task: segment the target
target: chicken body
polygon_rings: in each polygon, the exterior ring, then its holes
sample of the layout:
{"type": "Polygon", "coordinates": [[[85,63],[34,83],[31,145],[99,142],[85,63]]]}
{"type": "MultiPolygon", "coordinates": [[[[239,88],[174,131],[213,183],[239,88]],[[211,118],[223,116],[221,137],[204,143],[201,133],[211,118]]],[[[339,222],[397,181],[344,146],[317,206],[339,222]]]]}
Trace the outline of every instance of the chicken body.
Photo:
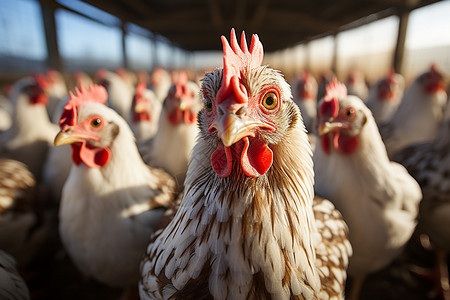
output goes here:
{"type": "Polygon", "coordinates": [[[156,67],[153,71],[150,77],[150,89],[154,92],[161,103],[163,103],[165,99],[166,99],[170,88],[171,88],[172,84],[171,77],[168,71],[161,67],[156,67]]]}
{"type": "Polygon", "coordinates": [[[371,111],[376,122],[379,125],[389,122],[399,105],[402,99],[404,86],[404,80],[402,74],[397,74],[392,71],[386,76],[377,81],[370,89],[366,104],[371,111]]]}
{"type": "Polygon", "coordinates": [[[154,137],[158,129],[158,123],[162,107],[161,103],[157,98],[153,91],[147,89],[144,82],[137,85],[135,97],[134,95],[130,114],[131,116],[130,121],[130,125],[136,138],[137,142],[144,141],[154,137]]]}
{"type": "Polygon", "coordinates": [[[107,104],[112,108],[128,121],[134,93],[134,89],[116,73],[102,69],[97,72],[98,81],[107,89],[108,95],[108,99],[107,104]]]}
{"type": "Polygon", "coordinates": [[[342,298],[347,256],[351,250],[345,236],[346,226],[330,202],[318,199],[313,205],[313,176],[311,151],[298,108],[292,100],[289,86],[280,73],[260,64],[262,60],[262,46],[255,34],[249,52],[242,34],[240,50],[233,29],[231,37],[231,49],[224,37],[224,68],[206,74],[202,86],[205,107],[199,114],[200,137],[194,148],[187,175],[184,197],[174,218],[165,229],[158,233],[150,244],[141,267],[140,295],[142,299],[210,299],[333,299],[342,298]],[[242,60],[234,59],[238,55],[242,60]]]}
{"type": "Polygon", "coordinates": [[[13,159],[23,162],[30,170],[38,182],[40,181],[42,170],[47,153],[53,142],[54,137],[58,131],[58,127],[50,122],[46,108],[47,98],[43,93],[43,90],[35,78],[28,77],[20,80],[14,84],[13,89],[15,91],[11,97],[14,104],[13,124],[9,129],[0,135],[0,157],[13,159]]]}
{"type": "Polygon", "coordinates": [[[164,212],[164,206],[168,205],[174,197],[174,180],[161,170],[149,168],[142,160],[135,144],[132,132],[125,120],[114,111],[99,102],[106,101],[106,92],[101,86],[91,87],[90,92],[81,90],[68,104],[61,118],[61,131],[55,139],[55,145],[72,144],[74,164],[64,186],[59,215],[60,219],[59,229],[62,241],[70,256],[80,270],[85,274],[111,286],[125,287],[137,283],[139,276],[139,263],[154,227],[164,212]],[[75,115],[76,119],[69,119],[75,115]]]}
{"type": "Polygon", "coordinates": [[[415,143],[432,141],[437,135],[443,120],[444,110],[447,103],[447,95],[442,74],[437,70],[435,66],[431,66],[430,70],[420,75],[405,92],[402,100],[396,111],[392,117],[390,122],[380,127],[380,132],[384,142],[390,158],[393,158],[398,151],[405,147],[415,143]]]}
{"type": "Polygon", "coordinates": [[[329,198],[341,213],[349,227],[349,237],[354,252],[351,258],[348,271],[350,275],[362,276],[380,269],[390,263],[401,251],[415,229],[418,205],[422,195],[418,184],[401,165],[389,160],[375,122],[370,111],[357,96],[347,95],[345,86],[335,81],[329,85],[330,91],[321,102],[318,125],[320,135],[314,154],[315,188],[317,194],[329,198]]]}
{"type": "Polygon", "coordinates": [[[348,94],[357,96],[365,102],[369,92],[369,90],[366,82],[364,73],[356,69],[352,69],[349,73],[346,80],[345,84],[348,90],[348,94]]]}
{"type": "Polygon", "coordinates": [[[423,195],[423,199],[420,203],[418,229],[419,233],[428,235],[436,254],[438,276],[436,278],[446,299],[450,298],[448,271],[444,271],[448,268],[448,254],[450,251],[450,148],[450,106],[447,106],[445,122],[442,126],[436,139],[430,142],[415,144],[405,148],[395,155],[394,159],[404,165],[411,175],[417,180],[421,187],[423,195]]]}
{"type": "Polygon", "coordinates": [[[9,159],[0,159],[0,249],[5,251],[14,256],[20,266],[24,266],[32,260],[44,241],[48,232],[48,223],[43,220],[42,212],[38,208],[37,195],[38,191],[34,176],[24,164],[18,161],[9,159]]]}
{"type": "Polygon", "coordinates": [[[197,114],[201,107],[201,103],[199,97],[199,87],[195,82],[188,81],[186,77],[177,84],[172,86],[166,99],[164,102],[159,119],[158,130],[152,140],[144,143],[139,147],[145,162],[154,167],[162,168],[172,175],[176,180],[179,190],[182,190],[192,150],[195,144],[195,140],[198,134],[198,127],[196,123],[197,118],[197,114]]]}
{"type": "Polygon", "coordinates": [[[314,130],[317,112],[317,94],[318,86],[317,82],[313,76],[309,72],[305,71],[297,81],[293,85],[293,99],[295,103],[299,106],[303,119],[303,121],[308,132],[312,133],[316,130],[314,130]]]}

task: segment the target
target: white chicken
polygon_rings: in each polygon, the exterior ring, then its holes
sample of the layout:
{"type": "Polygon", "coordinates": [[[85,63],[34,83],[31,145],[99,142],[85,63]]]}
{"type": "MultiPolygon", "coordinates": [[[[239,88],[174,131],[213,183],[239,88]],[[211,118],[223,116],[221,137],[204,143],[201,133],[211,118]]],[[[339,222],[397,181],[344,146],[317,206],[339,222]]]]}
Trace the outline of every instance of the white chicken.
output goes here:
{"type": "Polygon", "coordinates": [[[45,79],[46,83],[44,88],[47,96],[48,100],[47,110],[50,118],[52,117],[60,103],[62,101],[68,96],[68,91],[66,83],[64,78],[60,72],[54,69],[48,69],[45,74],[45,79]]]}
{"type": "Polygon", "coordinates": [[[447,93],[444,78],[434,64],[430,69],[416,78],[416,79],[406,91],[400,104],[392,117],[390,122],[380,127],[380,132],[386,147],[389,157],[393,158],[399,150],[414,143],[431,141],[435,139],[443,120],[444,110],[447,103],[447,93]]]}
{"type": "Polygon", "coordinates": [[[353,95],[347,95],[346,86],[334,79],[327,88],[327,93],[321,102],[318,115],[318,139],[314,154],[315,188],[317,194],[330,199],[341,213],[349,227],[349,239],[353,248],[353,255],[350,259],[348,273],[358,279],[361,284],[363,277],[388,265],[402,250],[415,229],[419,203],[422,197],[419,185],[400,164],[390,161],[374,120],[370,111],[359,98],[353,95]]]}
{"type": "Polygon", "coordinates": [[[0,157],[14,159],[23,162],[30,170],[38,182],[40,181],[43,165],[49,148],[52,145],[54,137],[58,131],[58,127],[50,122],[46,107],[48,99],[44,92],[43,83],[44,79],[39,75],[32,77],[27,77],[20,80],[14,84],[11,98],[14,104],[13,123],[11,127],[0,135],[0,157]]]}
{"type": "Polygon", "coordinates": [[[162,168],[172,175],[176,180],[179,190],[182,190],[190,156],[198,133],[197,118],[197,114],[201,107],[201,103],[199,93],[200,88],[196,83],[189,81],[185,73],[181,73],[176,84],[172,86],[162,108],[158,126],[158,130],[154,138],[147,142],[142,144],[139,149],[143,156],[145,162],[154,167],[162,168]]]}
{"type": "Polygon", "coordinates": [[[151,138],[156,134],[158,127],[159,119],[162,107],[161,102],[157,98],[154,92],[146,88],[146,83],[142,81],[137,85],[135,95],[133,98],[130,115],[130,125],[136,138],[137,142],[145,141],[151,138]]]}
{"type": "Polygon", "coordinates": [[[371,111],[375,120],[379,126],[390,121],[390,120],[397,109],[402,99],[404,87],[404,79],[402,75],[394,72],[394,70],[391,70],[388,75],[379,80],[370,88],[366,103],[367,106],[371,111]]]}
{"type": "Polygon", "coordinates": [[[108,97],[107,104],[116,111],[124,118],[128,121],[134,93],[134,88],[125,81],[117,74],[104,69],[99,69],[96,73],[97,82],[105,87],[108,93],[108,97]]]}
{"type": "Polygon", "coordinates": [[[59,215],[60,219],[59,230],[63,244],[76,265],[84,274],[110,286],[121,287],[136,285],[139,277],[139,262],[145,250],[146,245],[155,225],[163,214],[165,208],[174,198],[175,183],[171,177],[161,170],[150,168],[144,164],[135,144],[133,133],[124,119],[117,113],[103,104],[107,98],[106,90],[101,86],[95,85],[86,90],[82,87],[71,98],[65,108],[60,121],[61,130],[55,138],[55,145],[71,144],[73,165],[63,189],[59,215]]]}
{"type": "Polygon", "coordinates": [[[150,77],[150,89],[154,92],[161,103],[165,100],[168,94],[168,92],[172,84],[171,77],[168,71],[161,67],[156,67],[153,71],[150,77]]]}
{"type": "Polygon", "coordinates": [[[318,86],[317,82],[313,76],[308,72],[304,71],[301,76],[293,85],[293,99],[295,103],[299,106],[303,119],[305,126],[308,132],[313,133],[314,131],[317,112],[317,94],[318,86]]]}
{"type": "Polygon", "coordinates": [[[361,71],[356,69],[352,69],[347,76],[345,83],[349,95],[355,95],[357,96],[365,102],[368,95],[369,90],[367,84],[365,80],[365,75],[361,71]]]}

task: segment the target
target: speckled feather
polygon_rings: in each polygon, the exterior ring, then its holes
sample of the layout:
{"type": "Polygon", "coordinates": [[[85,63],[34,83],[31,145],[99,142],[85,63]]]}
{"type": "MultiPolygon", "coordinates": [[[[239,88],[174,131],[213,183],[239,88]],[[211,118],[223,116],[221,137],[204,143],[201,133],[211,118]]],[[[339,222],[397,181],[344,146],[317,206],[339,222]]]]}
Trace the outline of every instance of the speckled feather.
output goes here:
{"type": "MultiPolygon", "coordinates": [[[[201,134],[197,144],[194,148],[187,175],[184,196],[173,220],[162,230],[157,233],[150,243],[141,266],[140,294],[142,299],[271,299],[326,299],[330,297],[343,300],[345,272],[351,248],[346,238],[346,226],[329,201],[319,200],[313,204],[313,177],[311,151],[298,108],[291,99],[290,88],[279,73],[267,67],[258,67],[245,74],[243,81],[250,95],[256,95],[272,84],[278,84],[282,92],[283,104],[277,133],[268,133],[264,136],[274,154],[273,166],[265,174],[256,178],[244,176],[235,163],[231,177],[220,178],[212,169],[210,158],[219,141],[216,135],[207,132],[203,110],[199,115],[201,134]]],[[[222,69],[205,75],[202,87],[204,95],[214,98],[221,85],[222,69]]]]}

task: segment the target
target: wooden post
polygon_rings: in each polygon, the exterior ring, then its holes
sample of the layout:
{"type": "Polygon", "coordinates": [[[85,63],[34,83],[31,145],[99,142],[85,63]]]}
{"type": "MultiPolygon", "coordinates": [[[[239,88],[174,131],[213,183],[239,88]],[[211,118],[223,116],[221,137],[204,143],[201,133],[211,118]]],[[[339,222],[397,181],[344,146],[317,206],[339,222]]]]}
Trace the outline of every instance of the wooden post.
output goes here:
{"type": "Polygon", "coordinates": [[[59,51],[56,31],[55,16],[55,0],[39,0],[40,2],[42,14],[44,28],[46,41],[47,51],[47,66],[50,68],[56,69],[64,74],[65,72],[60,55],[59,51]]]}
{"type": "Polygon", "coordinates": [[[331,69],[334,74],[337,74],[337,70],[338,52],[338,43],[337,32],[334,32],[333,35],[333,53],[331,65],[331,69]]]}
{"type": "Polygon", "coordinates": [[[127,70],[129,66],[127,53],[126,46],[126,36],[127,34],[125,26],[125,21],[124,23],[121,19],[121,23],[122,41],[122,59],[123,67],[127,70]]]}
{"type": "Polygon", "coordinates": [[[393,66],[396,72],[402,74],[403,60],[404,59],[405,45],[407,29],[409,17],[410,12],[405,12],[398,15],[399,19],[397,42],[395,49],[394,55],[393,66]]]}

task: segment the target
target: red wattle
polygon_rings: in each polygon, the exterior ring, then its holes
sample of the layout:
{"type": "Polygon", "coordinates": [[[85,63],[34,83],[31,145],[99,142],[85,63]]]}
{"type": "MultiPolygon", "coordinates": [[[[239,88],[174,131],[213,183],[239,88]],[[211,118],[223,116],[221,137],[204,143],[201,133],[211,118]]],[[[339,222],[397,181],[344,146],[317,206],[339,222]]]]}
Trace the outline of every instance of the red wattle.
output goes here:
{"type": "Polygon", "coordinates": [[[340,134],[340,132],[335,132],[333,138],[333,147],[338,151],[341,153],[346,154],[352,154],[358,147],[359,143],[359,139],[355,136],[351,136],[340,134]]]}
{"type": "Polygon", "coordinates": [[[268,147],[266,143],[260,140],[255,138],[249,139],[249,136],[242,139],[245,143],[244,148],[241,155],[241,165],[244,172],[247,176],[253,177],[257,177],[262,175],[266,173],[271,166],[273,161],[273,154],[272,150],[268,147]]]}
{"type": "Polygon", "coordinates": [[[329,138],[327,134],[321,136],[321,142],[323,143],[321,143],[323,151],[328,155],[330,154],[330,149],[329,138]]]}
{"type": "Polygon", "coordinates": [[[196,120],[196,115],[189,110],[186,110],[182,113],[184,113],[184,123],[187,124],[193,124],[196,120]]]}
{"type": "Polygon", "coordinates": [[[134,113],[133,117],[133,121],[134,123],[146,121],[149,122],[151,121],[151,115],[146,112],[143,112],[139,113],[134,113]]]}
{"type": "Polygon", "coordinates": [[[211,157],[211,163],[212,167],[216,173],[217,174],[221,177],[227,177],[231,174],[232,166],[232,156],[231,151],[229,147],[225,147],[222,143],[219,143],[217,148],[213,153],[211,157]]]}
{"type": "Polygon", "coordinates": [[[106,148],[102,148],[94,147],[84,142],[80,143],[76,143],[71,145],[73,150],[72,154],[72,158],[75,164],[78,165],[82,162],[91,168],[103,167],[105,165],[109,162],[111,155],[110,150],[106,148]]]}

